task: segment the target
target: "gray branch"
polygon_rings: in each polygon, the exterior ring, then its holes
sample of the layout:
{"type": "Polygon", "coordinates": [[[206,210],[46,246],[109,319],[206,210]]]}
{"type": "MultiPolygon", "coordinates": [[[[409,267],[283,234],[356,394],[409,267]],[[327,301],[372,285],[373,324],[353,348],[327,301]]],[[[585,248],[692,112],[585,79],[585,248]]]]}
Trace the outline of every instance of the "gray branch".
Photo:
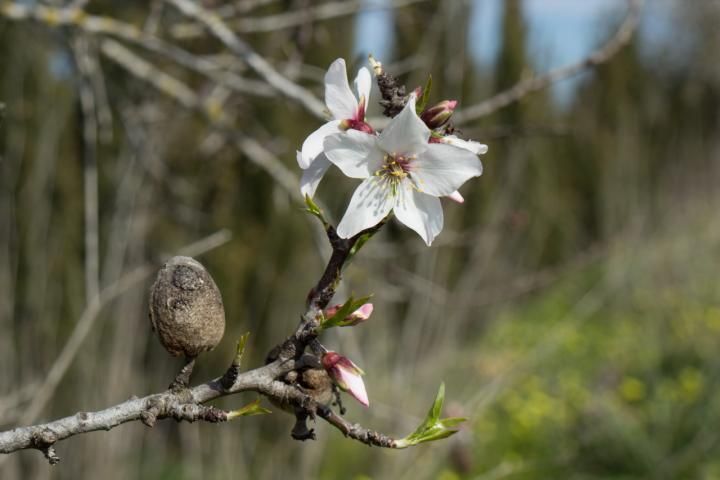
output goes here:
{"type": "Polygon", "coordinates": [[[79,412],[73,415],[44,424],[17,428],[0,433],[0,453],[10,453],[23,449],[34,448],[46,451],[57,442],[79,434],[102,430],[108,431],[121,424],[139,420],[149,426],[153,426],[157,419],[171,418],[188,421],[200,420],[218,422],[227,421],[226,413],[201,404],[220,397],[245,391],[271,392],[275,394],[290,396],[288,392],[280,391],[274,385],[274,378],[295,368],[295,362],[279,360],[263,367],[239,374],[230,389],[224,389],[216,379],[187,390],[177,391],[168,391],[139,398],[133,398],[117,405],[97,412],[79,412]]]}
{"type": "Polygon", "coordinates": [[[239,373],[239,366],[235,360],[223,376],[188,389],[171,390],[130,400],[97,412],[80,412],[64,418],[43,424],[21,427],[0,433],[0,453],[7,454],[26,449],[36,449],[43,452],[52,465],[60,461],[53,446],[58,442],[76,435],[101,430],[108,430],[127,422],[140,421],[151,428],[158,420],[172,418],[178,421],[205,421],[215,423],[227,421],[230,413],[204,404],[214,399],[247,391],[257,392],[281,404],[294,406],[300,427],[293,431],[307,431],[309,436],[300,439],[315,438],[304,426],[305,419],[319,416],[341,431],[345,436],[369,445],[396,448],[395,440],[383,434],[350,423],[335,413],[326,405],[319,403],[299,387],[278,380],[290,372],[306,365],[316,357],[304,354],[306,347],[317,344],[319,330],[319,315],[334,295],[342,270],[359,238],[366,234],[373,234],[383,226],[383,222],[348,239],[339,238],[332,226],[326,225],[326,233],[334,250],[322,276],[309,295],[306,310],[295,332],[271,351],[269,363],[262,367],[239,373]]]}

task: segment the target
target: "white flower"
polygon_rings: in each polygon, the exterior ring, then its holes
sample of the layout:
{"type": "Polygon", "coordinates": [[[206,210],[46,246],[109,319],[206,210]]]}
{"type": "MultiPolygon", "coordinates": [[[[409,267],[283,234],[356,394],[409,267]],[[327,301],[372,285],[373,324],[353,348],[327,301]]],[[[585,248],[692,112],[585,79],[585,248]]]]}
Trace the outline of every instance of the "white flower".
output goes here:
{"type": "Polygon", "coordinates": [[[415,113],[415,97],[411,96],[405,107],[377,137],[350,130],[345,133],[328,136],[324,143],[325,155],[349,177],[364,179],[354,193],[347,210],[337,229],[338,236],[348,238],[379,223],[392,210],[398,220],[415,231],[430,245],[443,227],[443,211],[438,197],[456,195],[458,189],[466,180],[482,174],[482,165],[476,155],[470,150],[441,143],[428,143],[431,132],[415,113]]]}
{"type": "Polygon", "coordinates": [[[369,99],[371,84],[371,75],[367,68],[361,68],[354,82],[357,95],[357,99],[349,87],[344,59],[340,58],[334,61],[330,66],[325,76],[325,103],[333,118],[307,137],[297,155],[298,164],[304,170],[301,181],[301,191],[303,195],[313,196],[320,181],[331,164],[322,153],[324,139],[329,135],[352,129],[372,133],[372,129],[365,121],[365,115],[369,99]]]}

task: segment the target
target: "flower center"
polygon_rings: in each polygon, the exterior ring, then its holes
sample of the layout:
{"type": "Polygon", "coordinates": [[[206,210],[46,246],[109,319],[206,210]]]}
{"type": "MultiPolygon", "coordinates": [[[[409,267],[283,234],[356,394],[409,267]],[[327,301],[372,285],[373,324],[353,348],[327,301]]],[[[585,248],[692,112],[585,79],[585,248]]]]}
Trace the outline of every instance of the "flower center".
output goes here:
{"type": "Polygon", "coordinates": [[[411,167],[410,163],[416,156],[396,155],[386,154],[384,158],[384,163],[381,169],[375,172],[375,175],[381,177],[384,184],[390,187],[392,195],[396,195],[398,186],[404,179],[410,177],[411,167]]]}

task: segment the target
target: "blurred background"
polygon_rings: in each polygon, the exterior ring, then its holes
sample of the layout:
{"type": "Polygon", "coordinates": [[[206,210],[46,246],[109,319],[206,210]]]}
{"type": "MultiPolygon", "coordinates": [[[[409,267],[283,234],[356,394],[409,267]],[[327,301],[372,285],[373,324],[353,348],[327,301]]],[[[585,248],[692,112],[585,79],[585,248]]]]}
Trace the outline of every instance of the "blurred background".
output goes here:
{"type": "MultiPolygon", "coordinates": [[[[0,319],[0,430],[100,408],[166,388],[183,362],[168,356],[151,333],[147,316],[147,292],[156,270],[170,254],[193,254],[210,269],[224,296],[228,327],[220,347],[200,358],[193,380],[199,383],[225,370],[240,334],[251,332],[246,367],[261,365],[266,352],[295,328],[308,290],[321,274],[328,251],[312,218],[301,212],[295,151],[322,122],[323,71],[338,56],[348,60],[350,79],[371,52],[412,88],[433,77],[433,100],[456,99],[459,135],[489,144],[484,176],[463,186],[465,205],[445,204],[446,227],[430,249],[411,231],[393,222],[368,244],[348,271],[337,299],[374,292],[375,314],[367,324],[328,333],[323,341],[364,368],[372,407],[367,410],[347,399],[348,419],[397,437],[410,433],[422,419],[442,380],[447,386],[446,414],[469,417],[460,435],[402,452],[367,448],[318,421],[318,441],[301,443],[290,439],[293,417],[280,413],[220,425],[161,422],[151,430],[136,421],[107,432],[76,436],[56,446],[62,463],[52,468],[37,450],[0,457],[2,479],[148,478],[469,479],[720,478],[720,282],[720,190],[720,68],[720,1],[646,0],[629,42],[604,64],[499,108],[468,116],[473,106],[533,76],[583,59],[613,36],[626,17],[629,4],[620,0],[401,0],[369,1],[247,0],[198,2],[225,22],[240,39],[233,49],[206,31],[200,18],[182,14],[176,1],[15,1],[0,2],[0,319]],[[279,82],[260,73],[264,65],[281,74],[279,82]],[[288,84],[305,88],[296,96],[288,84]]],[[[335,220],[343,213],[355,183],[333,172],[319,185],[318,197],[335,220]]],[[[256,398],[248,393],[217,402],[234,409],[256,398]]],[[[376,89],[369,114],[379,116],[376,89]]]]}

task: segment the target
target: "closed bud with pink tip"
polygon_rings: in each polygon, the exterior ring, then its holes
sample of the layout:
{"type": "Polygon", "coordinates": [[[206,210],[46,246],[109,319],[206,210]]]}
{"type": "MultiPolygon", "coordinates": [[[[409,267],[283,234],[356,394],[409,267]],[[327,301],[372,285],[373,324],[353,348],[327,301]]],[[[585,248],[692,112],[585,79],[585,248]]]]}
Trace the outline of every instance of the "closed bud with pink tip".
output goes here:
{"type": "Polygon", "coordinates": [[[420,116],[421,120],[431,129],[436,129],[446,124],[451,117],[458,103],[456,100],[445,100],[437,104],[424,110],[420,116]]]}
{"type": "MultiPolygon", "coordinates": [[[[364,322],[370,318],[374,308],[372,303],[365,303],[353,312],[348,315],[343,319],[337,322],[337,326],[354,326],[364,322]]],[[[344,305],[338,304],[339,305],[331,306],[324,311],[325,318],[332,319],[344,305]]]]}
{"type": "Polygon", "coordinates": [[[327,351],[322,358],[322,364],[334,382],[339,388],[348,393],[364,406],[369,406],[368,396],[362,379],[363,371],[351,361],[347,358],[333,351],[327,351]]]}

